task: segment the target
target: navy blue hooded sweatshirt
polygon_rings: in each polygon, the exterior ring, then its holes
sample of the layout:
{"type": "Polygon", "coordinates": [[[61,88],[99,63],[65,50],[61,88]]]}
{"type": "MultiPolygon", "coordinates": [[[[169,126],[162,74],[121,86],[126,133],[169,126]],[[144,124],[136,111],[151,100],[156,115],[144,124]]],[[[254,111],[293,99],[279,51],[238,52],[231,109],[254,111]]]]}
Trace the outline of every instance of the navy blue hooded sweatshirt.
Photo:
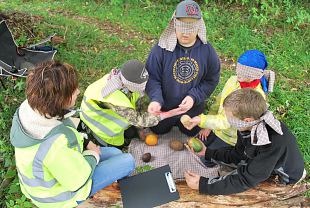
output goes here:
{"type": "Polygon", "coordinates": [[[208,43],[204,45],[198,37],[197,40],[193,46],[188,48],[182,46],[178,44],[173,52],[163,49],[156,44],[152,49],[146,63],[146,68],[149,74],[149,79],[146,88],[146,92],[151,101],[156,101],[160,103],[162,107],[162,110],[169,110],[177,107],[187,95],[192,97],[194,101],[194,106],[203,104],[206,99],[211,95],[218,83],[220,72],[220,61],[213,47],[208,43]]]}

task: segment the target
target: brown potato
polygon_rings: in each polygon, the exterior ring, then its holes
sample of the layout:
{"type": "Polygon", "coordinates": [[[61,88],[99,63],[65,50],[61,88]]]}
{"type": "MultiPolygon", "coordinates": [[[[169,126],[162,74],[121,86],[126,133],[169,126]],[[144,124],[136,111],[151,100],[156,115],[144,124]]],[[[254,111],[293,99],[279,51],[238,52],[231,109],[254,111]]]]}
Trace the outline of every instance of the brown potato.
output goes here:
{"type": "Polygon", "coordinates": [[[177,140],[173,140],[171,141],[170,141],[169,145],[171,149],[175,150],[176,151],[180,151],[184,149],[184,144],[181,142],[177,140]]]}

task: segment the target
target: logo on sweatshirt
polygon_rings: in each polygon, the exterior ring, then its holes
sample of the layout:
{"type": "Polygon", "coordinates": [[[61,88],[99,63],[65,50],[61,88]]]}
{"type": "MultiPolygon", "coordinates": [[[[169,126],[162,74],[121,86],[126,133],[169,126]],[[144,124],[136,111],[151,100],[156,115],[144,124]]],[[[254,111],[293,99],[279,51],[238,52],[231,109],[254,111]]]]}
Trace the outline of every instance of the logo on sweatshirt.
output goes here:
{"type": "Polygon", "coordinates": [[[186,84],[190,82],[196,78],[198,74],[199,70],[199,67],[197,62],[195,59],[187,57],[182,57],[178,59],[177,59],[173,66],[173,73],[174,79],[178,82],[182,84],[186,84]]]}

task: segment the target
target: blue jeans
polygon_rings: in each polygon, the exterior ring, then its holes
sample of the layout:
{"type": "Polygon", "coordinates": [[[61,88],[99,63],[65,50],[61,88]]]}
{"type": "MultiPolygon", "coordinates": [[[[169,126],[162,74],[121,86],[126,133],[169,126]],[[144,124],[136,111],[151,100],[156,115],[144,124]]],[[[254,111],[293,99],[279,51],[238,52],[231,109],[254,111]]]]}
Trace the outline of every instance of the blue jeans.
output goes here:
{"type": "MultiPolygon", "coordinates": [[[[129,175],[135,168],[135,161],[131,154],[126,153],[122,153],[122,151],[114,147],[101,147],[100,161],[96,167],[92,176],[92,184],[91,191],[89,196],[93,196],[95,193],[119,179],[123,178],[129,175]]],[[[79,201],[78,204],[82,203],[84,201],[79,201]]]]}
{"type": "Polygon", "coordinates": [[[92,184],[90,196],[94,195],[95,193],[119,179],[123,178],[129,175],[134,170],[135,166],[135,161],[131,154],[126,153],[122,153],[122,151],[114,147],[101,147],[100,161],[94,171],[92,178],[93,181],[92,184]]]}

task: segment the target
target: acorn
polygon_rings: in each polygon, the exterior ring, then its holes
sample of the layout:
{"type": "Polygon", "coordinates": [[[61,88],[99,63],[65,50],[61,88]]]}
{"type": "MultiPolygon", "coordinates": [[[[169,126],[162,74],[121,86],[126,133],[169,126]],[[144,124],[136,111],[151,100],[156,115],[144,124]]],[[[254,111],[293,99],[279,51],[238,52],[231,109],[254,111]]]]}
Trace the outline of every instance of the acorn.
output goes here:
{"type": "Polygon", "coordinates": [[[152,157],[150,153],[146,153],[142,155],[142,161],[147,163],[148,162],[150,161],[152,157]]]}

